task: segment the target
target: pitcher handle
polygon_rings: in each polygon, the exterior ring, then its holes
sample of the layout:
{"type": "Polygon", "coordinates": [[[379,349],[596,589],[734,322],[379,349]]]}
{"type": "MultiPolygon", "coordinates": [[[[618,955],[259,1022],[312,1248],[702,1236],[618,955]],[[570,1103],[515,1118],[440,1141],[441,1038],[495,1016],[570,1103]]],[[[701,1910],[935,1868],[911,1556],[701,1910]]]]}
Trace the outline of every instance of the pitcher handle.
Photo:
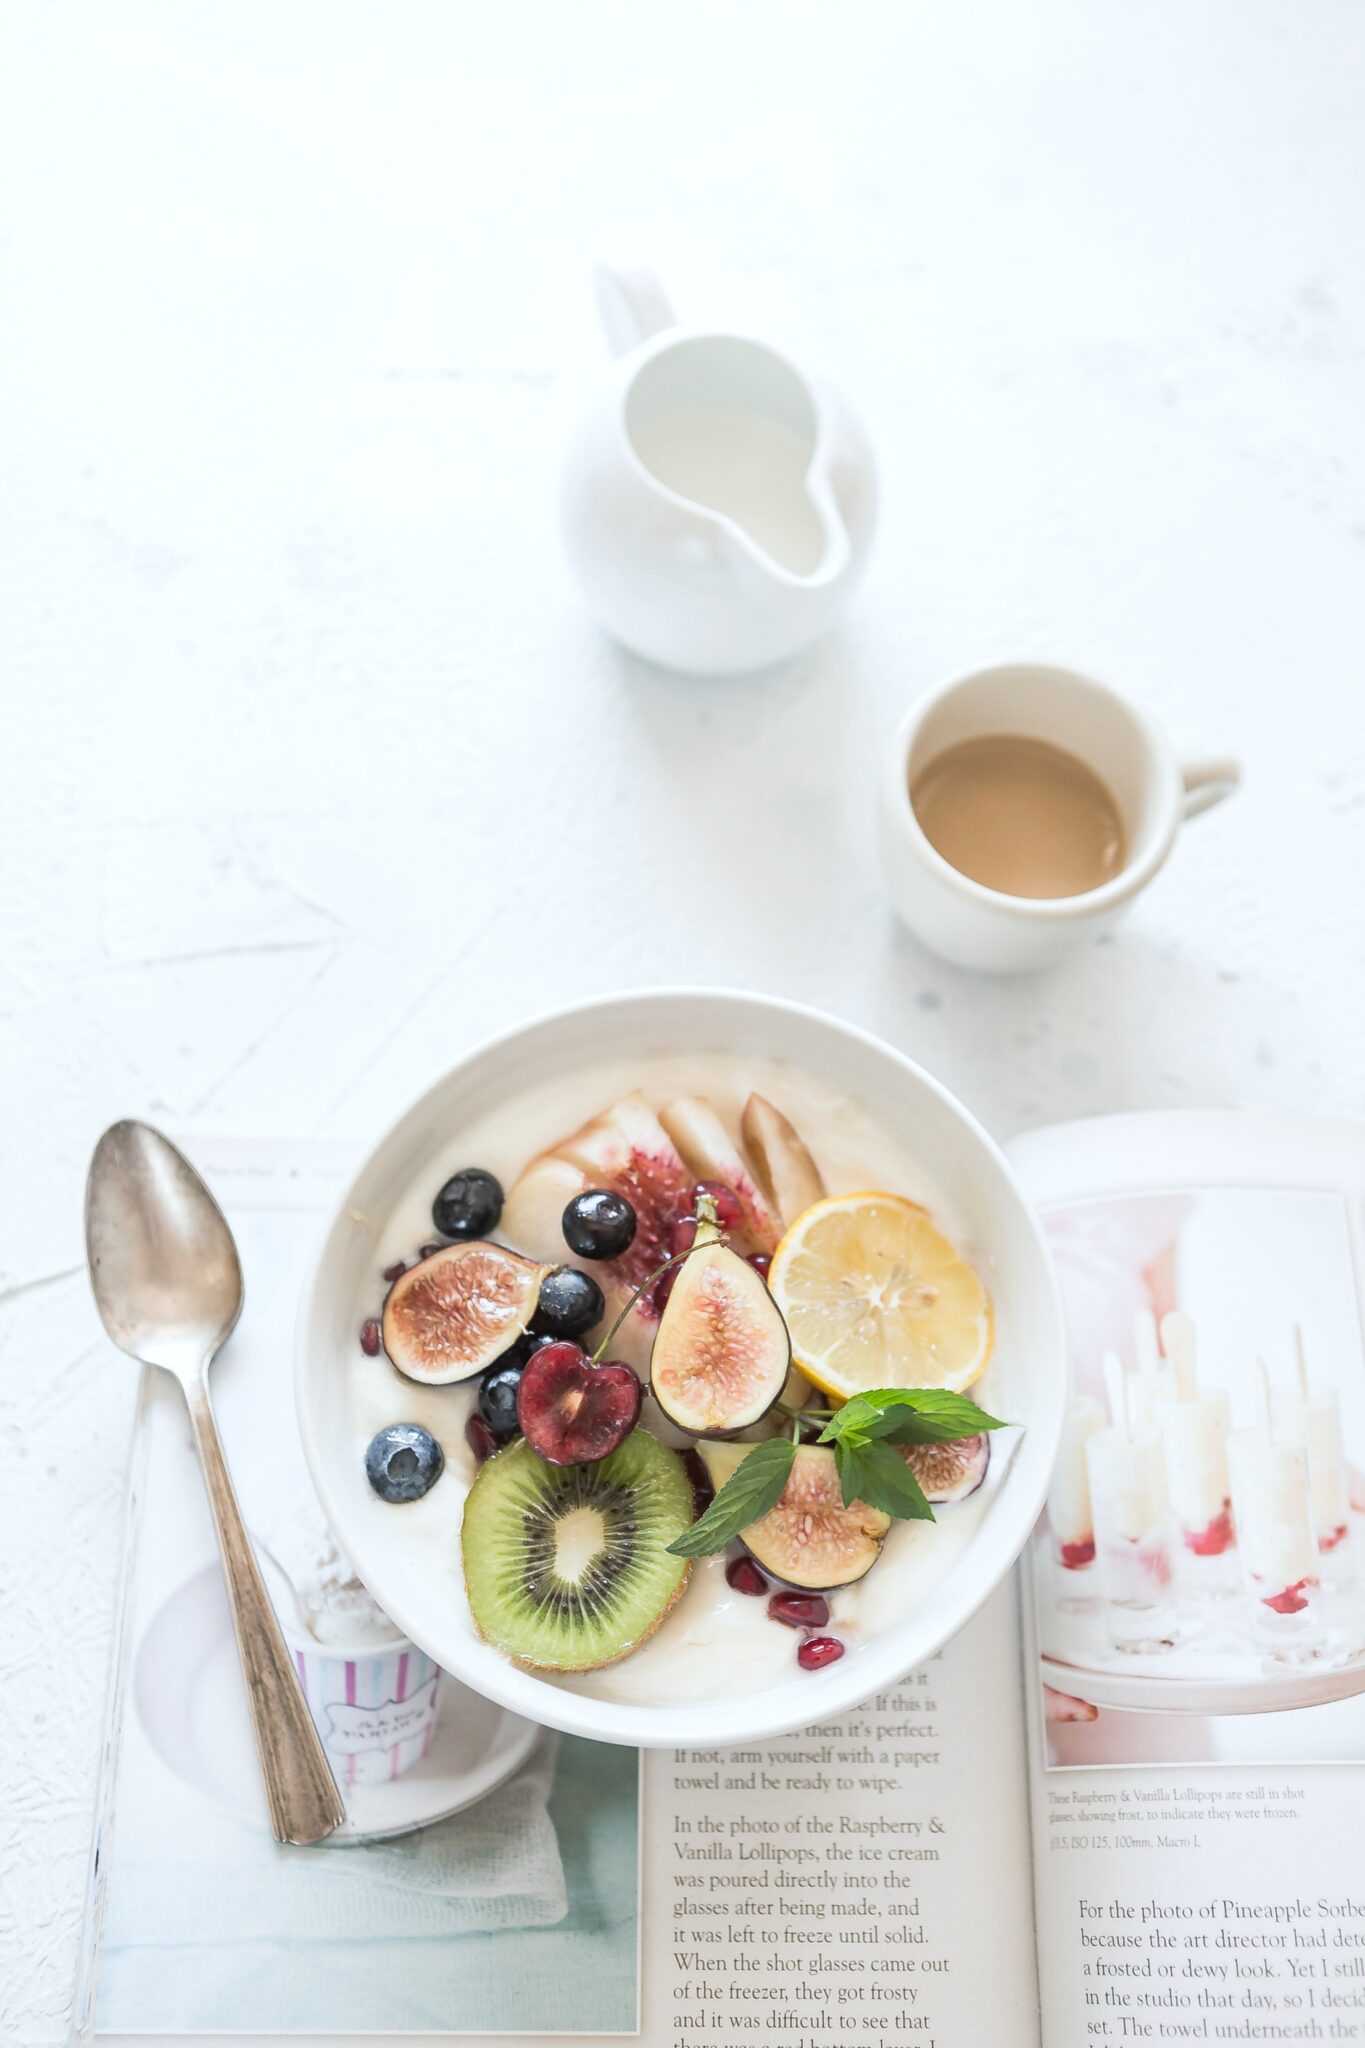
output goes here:
{"type": "Polygon", "coordinates": [[[1216,757],[1183,763],[1180,772],[1184,790],[1183,814],[1186,819],[1193,818],[1210,809],[1232,794],[1241,784],[1241,769],[1239,763],[1231,757],[1216,757]]]}
{"type": "Polygon", "coordinates": [[[594,270],[594,289],[599,312],[610,347],[615,355],[624,355],[654,335],[676,324],[676,316],[656,272],[646,265],[615,266],[600,262],[594,270]]]}

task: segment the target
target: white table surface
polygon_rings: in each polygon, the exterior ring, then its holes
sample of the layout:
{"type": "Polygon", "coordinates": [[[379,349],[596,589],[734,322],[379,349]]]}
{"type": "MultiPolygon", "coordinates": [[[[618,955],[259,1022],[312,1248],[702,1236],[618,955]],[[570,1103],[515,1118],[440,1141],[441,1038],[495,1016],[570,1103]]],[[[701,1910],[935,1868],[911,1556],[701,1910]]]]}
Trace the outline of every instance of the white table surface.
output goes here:
{"type": "Polygon", "coordinates": [[[0,1752],[0,2035],[33,2048],[62,2039],[89,1834],[131,1380],[101,1357],[80,1271],[80,1185],[91,1142],[113,1116],[141,1113],[179,1132],[369,1136],[471,1041],[560,1000],[661,979],[753,985],[834,1008],[912,1051],[1000,1133],[1101,1109],[1232,1102],[1351,1114],[1365,1109],[1361,877],[1365,862],[1365,409],[1362,405],[1365,22],[1347,0],[1034,0],[1034,4],[452,5],[157,7],[11,9],[0,60],[4,790],[0,810],[0,1290],[0,1752]],[[705,685],[649,671],[599,638],[560,559],[552,505],[563,430],[602,357],[585,275],[603,244],[652,256],[687,314],[750,327],[833,371],[864,411],[882,463],[885,508],[874,568],[843,630],[786,672],[705,685]],[[1245,793],[1194,829],[1118,938],[1050,977],[999,985],[943,968],[892,925],[869,828],[874,770],[904,705],[938,675],[1008,651],[1069,657],[1131,688],[1190,752],[1237,749],[1245,793]]]}

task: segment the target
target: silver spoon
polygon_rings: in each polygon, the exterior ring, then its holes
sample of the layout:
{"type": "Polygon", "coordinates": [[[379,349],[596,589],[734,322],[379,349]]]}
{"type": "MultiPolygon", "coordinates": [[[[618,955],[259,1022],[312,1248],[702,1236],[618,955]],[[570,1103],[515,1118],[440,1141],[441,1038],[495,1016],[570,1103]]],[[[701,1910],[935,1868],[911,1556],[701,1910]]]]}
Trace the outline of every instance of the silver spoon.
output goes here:
{"type": "Polygon", "coordinates": [[[299,1685],[244,1527],[215,1424],[208,1389],[208,1368],[238,1321],[244,1299],[241,1267],[230,1229],[206,1185],[184,1156],[161,1133],[130,1119],[110,1126],[95,1147],[87,1181],[85,1211],[87,1257],[96,1304],[108,1336],[125,1353],[173,1373],[184,1390],[214,1518],[273,1831],[280,1842],[307,1844],[324,1839],[345,1819],[345,1810],[299,1685]]]}

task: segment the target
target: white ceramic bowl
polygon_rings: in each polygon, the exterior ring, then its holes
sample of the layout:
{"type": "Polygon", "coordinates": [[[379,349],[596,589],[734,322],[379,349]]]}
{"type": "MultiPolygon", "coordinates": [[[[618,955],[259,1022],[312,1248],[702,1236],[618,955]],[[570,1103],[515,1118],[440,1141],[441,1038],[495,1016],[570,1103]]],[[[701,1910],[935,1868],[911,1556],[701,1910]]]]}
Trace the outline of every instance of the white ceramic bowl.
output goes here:
{"type": "Polygon", "coordinates": [[[869,1035],[804,1007],[739,992],[681,989],[604,998],[536,1021],[469,1054],[410,1109],[372,1151],[336,1209],[302,1301],[296,1348],[296,1393],[302,1442],[316,1489],[339,1542],[378,1602],[410,1638],[469,1687],[529,1719],[588,1737],[638,1746],[705,1747],[749,1742],[833,1716],[899,1679],[934,1653],[968,1621],[1009,1571],[1041,1509],[1061,1430],[1068,1378],[1060,1298],[1038,1224],[995,1144],[951,1096],[912,1062],[869,1035]],[[990,1406],[1023,1427],[1010,1456],[992,1461],[987,1508],[976,1536],[936,1584],[899,1622],[820,1673],[801,1673],[749,1696],[643,1705],[600,1700],[518,1668],[480,1640],[439,1583],[424,1583],[406,1555],[402,1513],[376,1516],[345,1403],[336,1389],[355,1361],[356,1273],[373,1268],[378,1230],[412,1187],[429,1181],[453,1131],[533,1086],[588,1062],[676,1054],[684,1048],[787,1061],[863,1102],[926,1167],[975,1245],[986,1247],[985,1274],[996,1312],[996,1350],[987,1378],[990,1406]]]}

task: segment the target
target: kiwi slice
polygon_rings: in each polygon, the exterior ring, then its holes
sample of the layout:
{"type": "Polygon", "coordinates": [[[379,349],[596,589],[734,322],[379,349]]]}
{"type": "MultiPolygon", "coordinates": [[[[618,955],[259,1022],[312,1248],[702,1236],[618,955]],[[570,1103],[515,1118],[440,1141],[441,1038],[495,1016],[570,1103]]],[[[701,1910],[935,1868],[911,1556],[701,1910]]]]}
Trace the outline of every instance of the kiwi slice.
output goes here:
{"type": "Polygon", "coordinates": [[[485,1462],[466,1499],[462,1530],[464,1576],[472,1615],[482,1637],[521,1664],[559,1671],[587,1671],[613,1662],[635,1650],[652,1634],[682,1592],[690,1573],[689,1561],[669,1554],[666,1547],[693,1522],[693,1490],[679,1457],[646,1431],[637,1428],[620,1447],[596,1463],[568,1466],[548,1465],[521,1439],[485,1462]]]}

